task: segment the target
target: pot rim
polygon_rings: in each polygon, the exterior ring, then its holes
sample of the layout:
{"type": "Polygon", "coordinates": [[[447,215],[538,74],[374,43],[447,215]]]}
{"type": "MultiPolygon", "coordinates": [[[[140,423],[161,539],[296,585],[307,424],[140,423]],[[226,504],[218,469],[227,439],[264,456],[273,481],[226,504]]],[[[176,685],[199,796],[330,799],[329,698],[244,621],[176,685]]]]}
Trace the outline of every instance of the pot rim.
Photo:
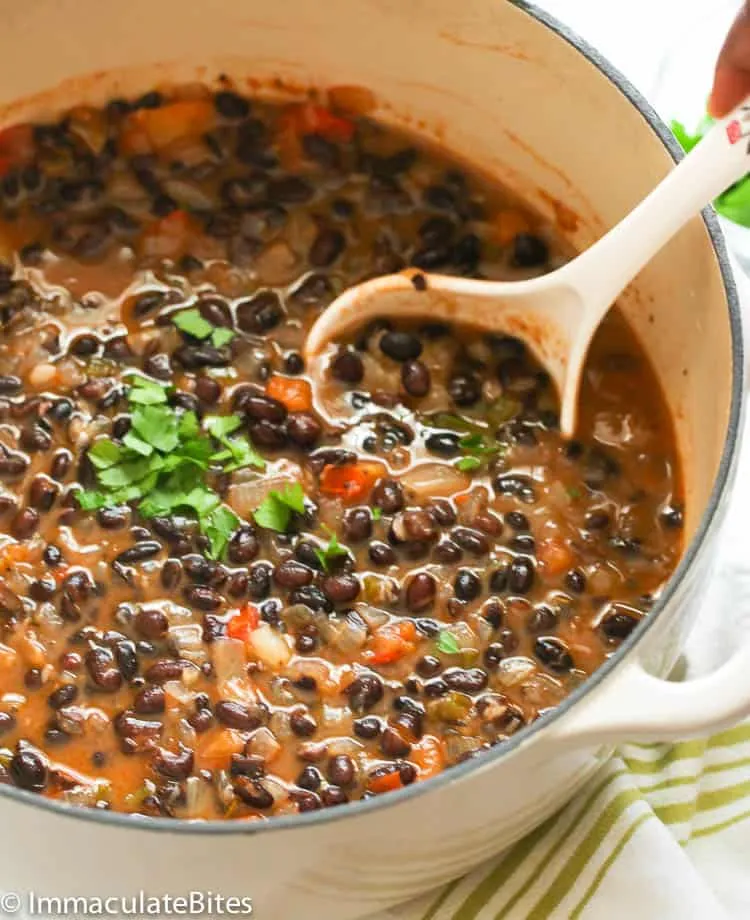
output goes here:
{"type": "MultiPolygon", "coordinates": [[[[636,648],[651,629],[662,612],[667,607],[690,568],[695,562],[717,524],[717,516],[732,476],[738,452],[743,405],[743,347],[740,305],[730,261],[716,214],[710,206],[701,213],[719,266],[727,303],[732,352],[731,397],[727,430],[720,463],[708,503],[696,532],[653,609],[615,653],[560,704],[503,744],[482,753],[479,757],[454,766],[427,780],[373,799],[351,802],[344,807],[273,818],[267,821],[245,822],[226,820],[199,820],[146,817],[128,813],[103,811],[75,806],[7,785],[0,785],[0,799],[14,800],[65,817],[132,830],[205,836],[231,834],[242,835],[266,834],[336,822],[388,808],[463,779],[476,770],[489,768],[533,740],[549,725],[564,717],[573,706],[602,683],[636,648]]],[[[511,0],[512,4],[565,41],[592,63],[639,112],[676,163],[684,156],[682,148],[651,105],[620,71],[569,27],[528,0],[511,0]]]]}

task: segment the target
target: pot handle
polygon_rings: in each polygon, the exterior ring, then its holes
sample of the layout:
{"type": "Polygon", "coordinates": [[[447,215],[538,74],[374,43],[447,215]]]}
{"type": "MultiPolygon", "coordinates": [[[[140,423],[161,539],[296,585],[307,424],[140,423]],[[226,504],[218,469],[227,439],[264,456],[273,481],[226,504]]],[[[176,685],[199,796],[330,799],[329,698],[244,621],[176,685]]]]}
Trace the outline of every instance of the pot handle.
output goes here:
{"type": "Polygon", "coordinates": [[[557,723],[557,736],[560,742],[576,745],[620,743],[624,741],[671,741],[713,732],[735,724],[750,713],[750,643],[745,643],[729,660],[713,673],[681,683],[659,678],[648,673],[638,661],[628,663],[611,679],[557,723]]]}

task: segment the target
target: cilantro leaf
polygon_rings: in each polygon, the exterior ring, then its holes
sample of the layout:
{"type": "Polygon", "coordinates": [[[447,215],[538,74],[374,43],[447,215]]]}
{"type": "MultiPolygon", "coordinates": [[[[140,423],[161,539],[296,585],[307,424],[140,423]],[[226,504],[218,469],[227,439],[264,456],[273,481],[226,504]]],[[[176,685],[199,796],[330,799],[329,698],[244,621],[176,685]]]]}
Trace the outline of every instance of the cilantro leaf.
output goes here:
{"type": "Polygon", "coordinates": [[[463,472],[472,472],[481,467],[481,460],[477,457],[467,456],[459,459],[456,463],[456,468],[463,472]]]}
{"type": "Polygon", "coordinates": [[[179,442],[178,415],[169,407],[149,405],[135,408],[131,417],[131,424],[136,433],[147,443],[165,453],[169,453],[175,449],[179,442]]]}
{"type": "Polygon", "coordinates": [[[123,439],[123,444],[131,450],[145,457],[150,456],[153,452],[154,448],[149,444],[140,438],[131,430],[126,433],[123,439]]]}
{"type": "Polygon", "coordinates": [[[108,502],[108,498],[104,493],[99,491],[86,490],[77,493],[76,497],[80,507],[84,510],[97,510],[106,506],[108,502]]]}
{"type": "Polygon", "coordinates": [[[254,448],[246,438],[236,438],[223,441],[225,449],[212,455],[211,459],[224,463],[224,472],[230,472],[250,466],[254,467],[260,470],[264,470],[266,466],[266,461],[254,448]]]}
{"type": "Polygon", "coordinates": [[[214,326],[201,315],[200,311],[196,308],[192,308],[175,313],[171,318],[174,325],[181,331],[201,340],[208,338],[214,330],[214,326]]]}
{"type": "Polygon", "coordinates": [[[458,654],[460,651],[460,647],[454,635],[446,630],[442,630],[439,635],[437,642],[437,647],[439,651],[445,654],[458,654]]]}
{"type": "Polygon", "coordinates": [[[128,394],[128,399],[130,403],[142,405],[156,405],[166,403],[168,400],[167,391],[165,386],[150,379],[139,375],[133,375],[131,379],[131,387],[128,394]]]}
{"type": "Polygon", "coordinates": [[[294,484],[285,486],[283,491],[271,490],[254,513],[254,519],[259,526],[279,532],[286,532],[293,511],[304,513],[304,493],[299,482],[294,484]]]}
{"type": "Polygon", "coordinates": [[[220,348],[229,343],[233,339],[235,334],[232,330],[222,327],[216,327],[211,335],[211,342],[214,347],[220,348]]]}
{"type": "Polygon", "coordinates": [[[239,428],[242,424],[241,416],[235,415],[228,416],[211,416],[206,418],[204,423],[207,431],[219,441],[239,428]]]}
{"type": "Polygon", "coordinates": [[[178,427],[178,433],[181,438],[193,438],[199,434],[200,426],[196,413],[192,411],[187,411],[181,416],[178,427]]]}
{"type": "Polygon", "coordinates": [[[113,466],[119,462],[122,452],[120,447],[114,442],[108,439],[100,439],[93,444],[88,453],[89,458],[96,469],[103,470],[113,466]]]}
{"type": "Polygon", "coordinates": [[[213,559],[217,559],[222,556],[232,535],[240,523],[239,518],[231,509],[224,505],[220,505],[201,519],[201,530],[208,538],[210,543],[209,552],[213,559]]]}
{"type": "Polygon", "coordinates": [[[382,509],[378,506],[374,506],[371,510],[371,516],[373,521],[377,521],[381,520],[382,516],[382,509]]]}
{"type": "Polygon", "coordinates": [[[315,554],[325,571],[329,573],[333,561],[337,558],[348,555],[348,549],[339,543],[336,535],[334,533],[330,538],[328,544],[322,549],[318,548],[314,550],[315,554]]]}

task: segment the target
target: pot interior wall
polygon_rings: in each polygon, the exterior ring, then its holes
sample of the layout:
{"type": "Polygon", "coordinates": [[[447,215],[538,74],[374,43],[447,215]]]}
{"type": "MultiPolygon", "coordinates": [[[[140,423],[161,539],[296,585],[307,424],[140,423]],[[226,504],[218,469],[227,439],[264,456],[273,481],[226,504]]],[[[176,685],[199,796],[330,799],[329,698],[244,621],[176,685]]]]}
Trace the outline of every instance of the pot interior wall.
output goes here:
{"type": "MultiPolygon", "coordinates": [[[[276,77],[290,87],[348,84],[371,87],[379,97],[380,116],[422,131],[499,177],[555,220],[573,245],[584,247],[620,218],[668,170],[671,159],[638,110],[575,49],[523,10],[504,0],[352,0],[248,2],[238,0],[131,0],[126,4],[102,3],[98,0],[37,0],[5,11],[0,60],[0,117],[6,122],[81,101],[101,101],[113,92],[137,92],[153,82],[213,77],[224,71],[243,85],[252,76],[258,89],[273,90],[276,77]]],[[[644,270],[623,304],[658,372],[676,423],[688,497],[688,535],[693,533],[713,485],[725,437],[730,401],[731,345],[726,302],[717,261],[703,223],[697,218],[644,270]]]]}

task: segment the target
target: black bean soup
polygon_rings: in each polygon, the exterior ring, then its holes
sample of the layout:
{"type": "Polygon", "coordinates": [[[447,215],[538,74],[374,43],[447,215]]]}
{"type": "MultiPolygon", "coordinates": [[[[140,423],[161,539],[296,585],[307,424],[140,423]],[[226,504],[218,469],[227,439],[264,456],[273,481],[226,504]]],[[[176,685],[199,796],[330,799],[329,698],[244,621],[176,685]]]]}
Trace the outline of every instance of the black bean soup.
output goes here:
{"type": "Polygon", "coordinates": [[[320,397],[335,425],[316,414],[300,348],[312,321],[347,285],[409,267],[417,287],[425,270],[497,278],[528,278],[565,259],[552,231],[500,190],[439,154],[354,112],[366,94],[351,90],[292,104],[251,101],[226,86],[215,92],[191,86],[71,110],[53,124],[19,124],[0,133],[0,529],[0,781],[77,805],[176,818],[263,818],[330,807],[411,785],[504,741],[560,701],[618,647],[655,600],[681,553],[681,485],[672,429],[655,377],[621,315],[610,315],[593,345],[583,390],[580,440],[565,442],[558,432],[558,402],[548,377],[518,341],[440,325],[374,324],[334,349],[320,397]]]}

